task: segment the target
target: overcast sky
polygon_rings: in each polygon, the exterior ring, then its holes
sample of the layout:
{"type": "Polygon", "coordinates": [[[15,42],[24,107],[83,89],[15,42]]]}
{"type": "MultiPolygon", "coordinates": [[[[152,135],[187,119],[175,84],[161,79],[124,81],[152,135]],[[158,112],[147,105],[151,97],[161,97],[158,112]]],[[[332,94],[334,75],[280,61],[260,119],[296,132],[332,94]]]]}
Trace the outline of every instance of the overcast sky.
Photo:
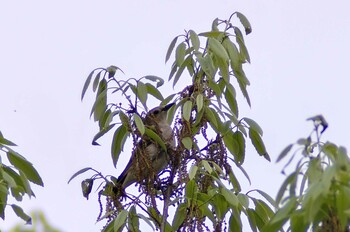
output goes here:
{"type": "MultiPolygon", "coordinates": [[[[104,139],[101,147],[91,147],[91,140],[98,127],[88,118],[93,96],[89,94],[82,104],[80,97],[82,86],[89,72],[96,67],[106,67],[113,64],[122,68],[127,76],[136,78],[148,74],[158,75],[167,79],[171,66],[164,64],[165,54],[171,40],[186,29],[192,29],[198,32],[210,30],[213,18],[227,19],[235,10],[246,15],[252,24],[253,32],[245,39],[252,62],[244,67],[251,84],[249,89],[253,108],[248,108],[240,96],[240,117],[247,116],[256,120],[264,130],[264,140],[273,162],[268,163],[257,155],[253,149],[248,150],[245,166],[252,180],[252,187],[243,178],[244,192],[257,187],[275,197],[283,177],[280,173],[282,165],[275,165],[276,157],[285,146],[303,136],[307,136],[312,128],[306,118],[322,113],[331,125],[323,138],[349,147],[349,87],[350,21],[348,1],[327,1],[305,0],[283,1],[279,0],[215,1],[202,0],[188,1],[183,0],[173,1],[99,1],[2,1],[0,7],[1,40],[0,45],[0,130],[6,137],[19,145],[17,150],[34,164],[45,182],[45,188],[34,186],[37,198],[21,203],[26,212],[36,209],[43,210],[51,224],[65,231],[98,231],[104,223],[94,224],[100,209],[94,196],[88,202],[81,194],[79,178],[67,185],[67,181],[73,173],[84,167],[91,166],[107,174],[119,175],[121,169],[115,170],[110,159],[110,141],[104,139]]],[[[6,222],[0,221],[0,228],[8,228],[20,221],[8,208],[6,222]]]]}

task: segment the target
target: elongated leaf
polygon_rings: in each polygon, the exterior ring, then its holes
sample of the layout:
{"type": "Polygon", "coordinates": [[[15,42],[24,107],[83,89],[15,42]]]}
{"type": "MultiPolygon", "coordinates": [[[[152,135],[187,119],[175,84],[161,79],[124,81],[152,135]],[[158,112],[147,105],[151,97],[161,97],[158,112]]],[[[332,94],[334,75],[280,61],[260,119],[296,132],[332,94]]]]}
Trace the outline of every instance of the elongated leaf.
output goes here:
{"type": "Polygon", "coordinates": [[[185,120],[189,122],[191,117],[192,107],[192,103],[191,101],[187,101],[183,106],[182,115],[185,120]]]}
{"type": "Polygon", "coordinates": [[[79,175],[89,170],[93,170],[92,169],[91,167],[87,167],[85,168],[84,168],[78,171],[74,174],[72,176],[68,181],[68,185],[69,184],[71,180],[72,180],[79,175]]]}
{"type": "Polygon", "coordinates": [[[276,161],[277,162],[279,162],[281,160],[289,153],[293,146],[293,144],[289,144],[286,148],[285,147],[278,157],[276,161]]]}
{"type": "Polygon", "coordinates": [[[112,143],[111,150],[112,158],[114,166],[116,166],[120,154],[123,149],[126,139],[128,135],[127,129],[124,125],[120,125],[122,126],[118,127],[114,134],[112,143]]]}
{"type": "Polygon", "coordinates": [[[256,191],[266,199],[272,206],[277,207],[278,207],[278,205],[272,197],[263,191],[258,189],[256,191]]]}
{"type": "Polygon", "coordinates": [[[108,126],[99,131],[94,137],[92,141],[92,145],[98,145],[98,146],[101,144],[97,143],[97,140],[104,135],[113,128],[116,124],[112,124],[108,126]]]}
{"type": "Polygon", "coordinates": [[[1,136],[0,137],[0,145],[1,145],[16,146],[17,146],[17,145],[9,140],[8,140],[5,138],[1,136]]]}
{"type": "Polygon", "coordinates": [[[261,137],[263,135],[263,131],[261,127],[252,119],[245,117],[242,119],[253,129],[257,132],[258,132],[261,137]]]}
{"type": "Polygon", "coordinates": [[[119,212],[117,218],[114,220],[113,231],[119,231],[119,229],[121,229],[125,224],[127,218],[128,212],[129,211],[123,210],[119,212]]]}
{"type": "Polygon", "coordinates": [[[137,128],[141,134],[142,136],[145,132],[145,127],[141,118],[135,113],[133,114],[135,115],[133,115],[135,123],[137,128]]]}
{"type": "Polygon", "coordinates": [[[141,218],[142,220],[143,218],[143,222],[144,221],[151,227],[153,231],[155,230],[154,225],[153,225],[151,220],[150,220],[142,214],[137,214],[137,216],[141,218]]]}
{"type": "Polygon", "coordinates": [[[236,36],[236,40],[239,45],[240,50],[240,54],[243,62],[246,61],[250,63],[250,57],[247,49],[245,45],[243,35],[238,27],[235,27],[234,29],[236,36]]]}
{"type": "Polygon", "coordinates": [[[186,218],[187,212],[187,204],[183,203],[179,205],[178,206],[176,210],[174,218],[172,224],[172,228],[173,226],[174,231],[177,231],[182,224],[185,218],[186,218]]]}
{"type": "Polygon", "coordinates": [[[190,38],[192,45],[193,46],[195,51],[199,51],[198,50],[200,46],[200,42],[197,34],[192,30],[189,31],[190,38]]]}
{"type": "Polygon", "coordinates": [[[98,72],[99,73],[95,76],[95,80],[94,78],[92,89],[93,87],[93,91],[94,93],[97,89],[98,88],[101,74],[102,71],[98,72]]]}
{"type": "Polygon", "coordinates": [[[10,151],[7,154],[8,159],[12,165],[13,165],[19,170],[23,172],[28,179],[31,182],[41,186],[44,186],[44,184],[39,174],[30,162],[28,161],[22,156],[17,153],[10,151]]]}
{"type": "Polygon", "coordinates": [[[226,200],[230,205],[234,207],[238,207],[239,203],[237,196],[231,191],[225,188],[221,188],[221,192],[223,196],[224,196],[226,200]]]}
{"type": "Polygon", "coordinates": [[[183,145],[184,145],[186,149],[191,150],[192,148],[192,139],[190,137],[186,137],[181,140],[181,141],[183,145]]]}
{"type": "Polygon", "coordinates": [[[240,12],[236,12],[237,17],[238,17],[245,29],[246,35],[250,34],[252,32],[252,28],[250,23],[246,17],[241,13],[240,12]]]}
{"type": "Polygon", "coordinates": [[[233,139],[235,140],[235,143],[233,144],[237,145],[237,148],[235,149],[237,153],[236,152],[235,157],[237,164],[242,165],[244,163],[245,157],[245,139],[243,135],[240,131],[236,131],[233,135],[233,139]]]}
{"type": "Polygon", "coordinates": [[[213,52],[213,54],[223,61],[227,62],[229,59],[229,57],[225,49],[221,43],[217,40],[212,38],[209,38],[208,41],[208,45],[209,49],[213,52]]]}
{"type": "Polygon", "coordinates": [[[147,88],[145,84],[143,82],[139,81],[137,85],[137,95],[139,99],[146,109],[147,93],[147,88]]]}
{"type": "Polygon", "coordinates": [[[175,77],[174,76],[173,87],[174,87],[178,81],[183,72],[183,71],[187,66],[187,65],[191,63],[192,59],[192,56],[189,55],[182,63],[178,70],[177,71],[175,77]]]}
{"type": "Polygon", "coordinates": [[[186,50],[186,46],[185,42],[181,42],[183,43],[180,43],[176,49],[175,58],[177,59],[175,59],[177,66],[181,66],[181,65],[183,62],[185,58],[186,50]]]}
{"type": "Polygon", "coordinates": [[[164,99],[164,98],[161,93],[157,88],[152,85],[148,83],[146,83],[147,91],[150,94],[157,99],[161,101],[165,100],[164,99]]]}
{"type": "Polygon", "coordinates": [[[250,227],[252,230],[252,232],[257,232],[257,226],[255,218],[255,214],[253,209],[249,209],[248,207],[247,212],[248,219],[250,226],[250,227]]]}
{"type": "Polygon", "coordinates": [[[230,84],[228,84],[226,89],[225,92],[225,98],[230,108],[230,110],[237,118],[238,116],[238,106],[235,95],[235,91],[232,85],[230,84]]]}
{"type": "Polygon", "coordinates": [[[198,166],[197,165],[193,165],[193,167],[192,165],[189,171],[189,179],[192,180],[195,176],[197,172],[198,168],[198,166]]]}
{"type": "Polygon", "coordinates": [[[197,112],[201,111],[201,110],[203,107],[203,102],[204,104],[203,100],[203,96],[202,94],[198,94],[196,98],[196,100],[197,112]]]}
{"type": "Polygon", "coordinates": [[[241,163],[237,160],[241,160],[238,155],[239,153],[239,145],[236,140],[235,137],[234,133],[231,131],[227,131],[229,132],[225,134],[223,138],[225,145],[229,152],[233,155],[235,163],[237,164],[241,163]]]}
{"type": "Polygon", "coordinates": [[[85,94],[91,81],[93,75],[95,71],[94,69],[88,76],[84,84],[81,96],[81,100],[83,100],[85,94]]]}
{"type": "Polygon", "coordinates": [[[221,36],[226,35],[226,33],[219,31],[208,31],[210,32],[205,32],[198,34],[198,36],[202,36],[210,38],[217,38],[221,36]]]}
{"type": "Polygon", "coordinates": [[[16,215],[22,219],[26,222],[26,224],[30,225],[32,224],[32,220],[30,216],[29,216],[25,213],[24,212],[22,208],[15,204],[11,204],[11,206],[16,215]]]}
{"type": "Polygon", "coordinates": [[[150,80],[157,83],[157,88],[163,85],[164,84],[164,80],[161,78],[157,76],[151,75],[149,75],[142,77],[148,80],[150,80]]]}
{"type": "Polygon", "coordinates": [[[266,150],[265,146],[258,132],[252,128],[249,128],[249,136],[251,140],[253,145],[258,153],[258,154],[262,156],[269,161],[270,161],[269,157],[266,150]]]}
{"type": "Polygon", "coordinates": [[[136,211],[136,207],[133,205],[130,209],[128,215],[128,228],[130,232],[138,232],[140,231],[139,226],[139,217],[137,215],[136,211]]]}
{"type": "Polygon", "coordinates": [[[178,36],[176,36],[172,41],[169,46],[167,51],[165,59],[165,63],[168,61],[174,48],[178,38],[178,36]]]}
{"type": "Polygon", "coordinates": [[[166,145],[165,145],[164,141],[160,138],[158,134],[151,130],[152,129],[145,128],[145,134],[150,138],[159,144],[164,151],[167,151],[166,145]]]}

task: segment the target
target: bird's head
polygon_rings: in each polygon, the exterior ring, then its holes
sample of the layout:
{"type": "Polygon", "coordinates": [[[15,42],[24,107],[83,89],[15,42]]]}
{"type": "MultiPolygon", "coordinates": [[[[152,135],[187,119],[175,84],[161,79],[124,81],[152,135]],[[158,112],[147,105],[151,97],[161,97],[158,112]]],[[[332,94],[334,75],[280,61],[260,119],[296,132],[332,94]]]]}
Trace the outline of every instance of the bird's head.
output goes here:
{"type": "Polygon", "coordinates": [[[144,125],[150,125],[166,123],[167,111],[176,103],[172,103],[164,106],[159,106],[152,109],[146,114],[144,123],[146,124],[144,125]]]}

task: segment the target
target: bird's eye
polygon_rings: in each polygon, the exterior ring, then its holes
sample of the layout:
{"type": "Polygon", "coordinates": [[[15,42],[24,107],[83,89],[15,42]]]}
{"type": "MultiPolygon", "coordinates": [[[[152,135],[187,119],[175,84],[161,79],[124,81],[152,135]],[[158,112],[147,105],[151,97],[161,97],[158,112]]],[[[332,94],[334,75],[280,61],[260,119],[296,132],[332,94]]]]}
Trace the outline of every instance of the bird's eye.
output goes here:
{"type": "Polygon", "coordinates": [[[160,113],[160,111],[159,110],[155,110],[153,113],[155,114],[153,115],[156,115],[160,113]]]}

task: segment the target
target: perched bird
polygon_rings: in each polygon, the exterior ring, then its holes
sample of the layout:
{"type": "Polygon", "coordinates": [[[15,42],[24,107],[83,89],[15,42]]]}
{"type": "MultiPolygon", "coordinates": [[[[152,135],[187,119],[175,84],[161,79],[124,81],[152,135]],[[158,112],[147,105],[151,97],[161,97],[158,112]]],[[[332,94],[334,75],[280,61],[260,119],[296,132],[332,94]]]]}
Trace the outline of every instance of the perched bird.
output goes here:
{"type": "MultiPolygon", "coordinates": [[[[155,175],[161,172],[167,165],[169,161],[169,154],[165,151],[155,142],[146,137],[143,137],[143,140],[139,142],[134,150],[132,155],[126,167],[119,177],[117,181],[123,189],[134,183],[145,179],[151,175],[155,175]]],[[[175,147],[175,143],[172,129],[166,120],[167,116],[167,111],[175,104],[173,103],[164,106],[160,106],[154,108],[147,113],[143,121],[145,126],[151,128],[161,137],[165,144],[173,148],[175,147]]]]}

